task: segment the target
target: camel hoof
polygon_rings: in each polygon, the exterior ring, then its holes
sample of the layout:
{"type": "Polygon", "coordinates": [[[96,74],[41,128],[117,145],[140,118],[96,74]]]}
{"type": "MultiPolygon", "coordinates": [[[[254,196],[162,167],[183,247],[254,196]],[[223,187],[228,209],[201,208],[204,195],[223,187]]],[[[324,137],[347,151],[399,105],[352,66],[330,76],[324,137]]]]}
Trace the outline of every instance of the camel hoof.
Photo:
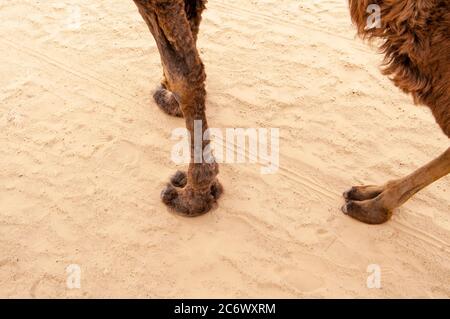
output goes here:
{"type": "Polygon", "coordinates": [[[162,190],[161,194],[161,198],[164,204],[169,205],[178,197],[178,193],[176,189],[170,184],[169,184],[162,190]]]}
{"type": "Polygon", "coordinates": [[[173,186],[180,188],[184,188],[186,186],[187,182],[187,175],[185,172],[181,171],[178,171],[171,177],[170,182],[173,186]]]}
{"type": "Polygon", "coordinates": [[[375,225],[382,224],[386,222],[391,218],[392,214],[389,210],[379,206],[378,202],[376,200],[356,201],[349,200],[345,204],[341,209],[343,213],[355,219],[367,224],[375,225]]]}
{"type": "Polygon", "coordinates": [[[153,97],[156,103],[162,111],[169,115],[177,117],[183,117],[183,115],[179,105],[173,93],[166,89],[162,86],[159,86],[155,92],[154,91],[153,97]]]}
{"type": "Polygon", "coordinates": [[[170,181],[162,191],[161,194],[161,199],[164,204],[177,214],[187,217],[196,217],[207,213],[214,207],[215,207],[219,198],[223,193],[223,188],[217,179],[212,183],[209,191],[201,193],[196,191],[187,184],[187,178],[186,173],[179,171],[173,175],[170,181]]]}

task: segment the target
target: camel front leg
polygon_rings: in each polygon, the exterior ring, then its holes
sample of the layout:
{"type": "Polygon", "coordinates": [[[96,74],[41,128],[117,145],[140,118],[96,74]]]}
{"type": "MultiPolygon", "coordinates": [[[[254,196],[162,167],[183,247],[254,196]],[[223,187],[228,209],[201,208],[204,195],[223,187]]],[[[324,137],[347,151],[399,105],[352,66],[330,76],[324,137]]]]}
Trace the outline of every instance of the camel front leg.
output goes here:
{"type": "Polygon", "coordinates": [[[165,75],[170,86],[171,91],[179,104],[181,112],[185,119],[186,125],[191,137],[190,145],[191,153],[191,160],[187,174],[179,172],[172,177],[171,181],[162,192],[161,196],[164,203],[178,212],[187,216],[196,216],[207,212],[211,209],[223,190],[216,178],[218,171],[218,165],[209,153],[206,159],[202,151],[206,149],[210,142],[201,138],[208,128],[205,112],[205,101],[206,97],[205,82],[206,75],[203,64],[199,56],[185,9],[185,0],[134,0],[156,41],[160,53],[165,75]],[[200,132],[200,143],[194,143],[196,136],[200,132]]]}
{"type": "Polygon", "coordinates": [[[342,209],[344,213],[356,219],[369,224],[380,224],[385,222],[390,219],[393,210],[404,203],[419,191],[434,182],[450,173],[450,147],[442,155],[413,173],[401,179],[389,182],[383,186],[362,186],[354,187],[343,194],[346,202],[342,209]]]}

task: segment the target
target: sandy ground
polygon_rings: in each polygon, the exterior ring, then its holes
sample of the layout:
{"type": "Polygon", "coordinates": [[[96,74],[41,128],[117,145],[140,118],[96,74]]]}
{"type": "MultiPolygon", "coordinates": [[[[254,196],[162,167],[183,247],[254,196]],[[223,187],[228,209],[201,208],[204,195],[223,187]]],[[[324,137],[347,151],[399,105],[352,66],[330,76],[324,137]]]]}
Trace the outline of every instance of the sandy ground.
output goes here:
{"type": "Polygon", "coordinates": [[[209,0],[198,44],[208,72],[208,115],[212,127],[280,127],[280,170],[275,175],[260,175],[260,166],[248,164],[222,165],[220,178],[227,191],[216,210],[200,218],[187,219],[170,214],[159,200],[159,193],[168,177],[179,168],[170,160],[172,129],[183,126],[183,120],[168,117],[158,110],[150,96],[162,73],[155,43],[132,1],[3,1],[0,5],[0,132],[0,297],[450,297],[450,180],[448,176],[426,189],[397,211],[390,222],[381,226],[367,226],[340,214],[341,193],[353,184],[377,184],[406,175],[444,151],[449,145],[427,108],[413,106],[411,99],[401,93],[377,70],[382,57],[355,37],[344,0],[307,1],[291,0],[209,0]],[[81,289],[66,288],[66,266],[77,263],[81,269],[81,289]],[[368,289],[366,282],[369,264],[380,265],[382,289],[368,289]],[[78,5],[81,24],[79,30],[70,22],[78,5]]]}

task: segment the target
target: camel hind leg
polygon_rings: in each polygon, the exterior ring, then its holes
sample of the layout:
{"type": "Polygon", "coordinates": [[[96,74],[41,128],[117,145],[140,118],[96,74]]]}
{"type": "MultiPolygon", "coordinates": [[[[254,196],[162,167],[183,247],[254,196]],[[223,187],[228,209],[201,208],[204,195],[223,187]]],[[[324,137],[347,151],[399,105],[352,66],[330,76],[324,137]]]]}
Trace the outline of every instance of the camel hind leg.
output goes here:
{"type": "MultiPolygon", "coordinates": [[[[158,106],[166,113],[172,116],[182,117],[183,115],[176,97],[171,90],[171,86],[164,71],[163,78],[160,85],[153,94],[153,97],[158,106]]],[[[184,0],[184,9],[190,26],[191,32],[195,42],[197,41],[198,34],[203,12],[205,8],[206,0],[184,0]]]]}
{"type": "Polygon", "coordinates": [[[393,209],[397,208],[407,201],[415,194],[427,186],[450,173],[450,147],[443,154],[431,162],[415,171],[415,172],[401,179],[389,182],[383,186],[364,186],[354,187],[343,195],[346,201],[342,209],[344,213],[360,221],[370,224],[380,224],[385,222],[391,218],[393,209]]]}

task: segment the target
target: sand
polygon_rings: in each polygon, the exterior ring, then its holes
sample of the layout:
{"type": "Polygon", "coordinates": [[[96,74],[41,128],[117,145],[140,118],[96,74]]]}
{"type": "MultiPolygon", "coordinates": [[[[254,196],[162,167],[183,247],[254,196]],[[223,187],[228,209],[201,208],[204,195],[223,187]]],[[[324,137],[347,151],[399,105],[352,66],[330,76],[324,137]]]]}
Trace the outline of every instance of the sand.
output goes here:
{"type": "Polygon", "coordinates": [[[203,22],[198,45],[207,69],[208,116],[211,127],[280,128],[280,170],[274,175],[261,175],[259,164],[222,164],[220,178],[226,190],[217,209],[202,217],[189,219],[170,214],[158,196],[169,176],[184,165],[176,165],[170,160],[172,130],[183,126],[183,120],[169,117],[158,110],[150,95],[159,82],[162,72],[155,43],[132,1],[3,1],[0,5],[0,132],[0,297],[288,297],[450,297],[450,177],[446,177],[427,188],[395,212],[391,221],[381,226],[367,226],[341,214],[342,192],[354,184],[378,184],[406,175],[447,149],[449,139],[441,132],[427,108],[414,106],[410,97],[404,95],[378,72],[382,56],[355,36],[345,0],[300,1],[296,0],[210,0],[203,22]],[[66,267],[76,263],[81,270],[81,289],[68,289],[66,267]],[[367,288],[368,268],[373,263],[381,269],[381,289],[367,288]],[[79,26],[72,20],[79,14],[79,26]]]}

